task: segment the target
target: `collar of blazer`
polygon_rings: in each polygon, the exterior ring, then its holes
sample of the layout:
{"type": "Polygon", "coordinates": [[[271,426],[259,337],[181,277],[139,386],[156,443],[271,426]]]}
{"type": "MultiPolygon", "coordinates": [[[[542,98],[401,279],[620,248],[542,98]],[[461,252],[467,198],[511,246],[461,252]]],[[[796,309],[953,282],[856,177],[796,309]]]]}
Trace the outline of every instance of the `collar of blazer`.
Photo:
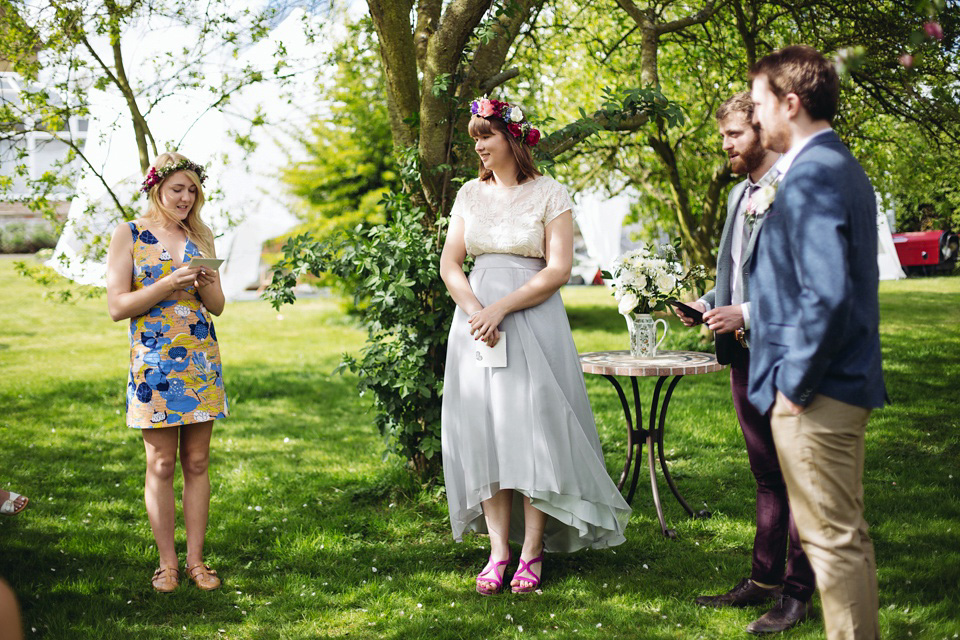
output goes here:
{"type": "Polygon", "coordinates": [[[830,142],[840,142],[839,137],[831,127],[817,132],[801,140],[789,150],[778,160],[774,166],[782,176],[786,176],[790,168],[803,153],[812,147],[830,142]]]}

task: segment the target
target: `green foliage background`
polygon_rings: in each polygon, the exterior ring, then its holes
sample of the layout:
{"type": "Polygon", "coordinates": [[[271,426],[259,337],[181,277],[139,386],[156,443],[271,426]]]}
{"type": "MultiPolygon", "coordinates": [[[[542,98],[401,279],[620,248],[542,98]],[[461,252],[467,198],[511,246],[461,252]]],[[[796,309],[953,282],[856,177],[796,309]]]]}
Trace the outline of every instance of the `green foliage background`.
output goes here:
{"type": "Polygon", "coordinates": [[[300,197],[302,224],[288,235],[310,232],[316,239],[323,239],[337,232],[363,225],[386,222],[385,210],[381,203],[382,196],[401,189],[393,150],[377,42],[369,17],[348,25],[347,33],[328,58],[327,67],[334,69],[333,79],[322,94],[329,103],[329,112],[318,116],[309,133],[300,138],[309,159],[289,167],[283,177],[293,193],[300,197]]]}
{"type": "MultiPolygon", "coordinates": [[[[496,21],[517,16],[522,4],[530,14],[508,51],[502,68],[518,70],[516,76],[490,94],[520,104],[529,118],[549,134],[537,150],[538,161],[572,190],[590,189],[613,194],[631,186],[640,194],[632,215],[643,224],[641,239],[682,236],[685,263],[712,266],[724,219],[726,189],[736,180],[722,152],[713,114],[732,93],[748,89],[748,66],[766,51],[801,40],[832,54],[843,50],[844,85],[835,127],[867,169],[903,229],[957,222],[956,189],[939,167],[956,165],[960,124],[951,82],[955,81],[956,8],[936,7],[948,36],[940,44],[915,34],[930,16],[903,1],[842,7],[826,2],[803,3],[787,10],[778,3],[744,0],[722,3],[709,21],[659,35],[654,69],[642,61],[644,49],[634,18],[599,2],[556,1],[537,3],[495,2],[463,49],[457,71],[435,75],[432,85],[418,88],[450,106],[450,119],[423,125],[450,131],[444,161],[424,168],[417,146],[394,147],[384,84],[387,78],[373,21],[366,17],[350,25],[329,60],[336,70],[327,92],[329,106],[303,140],[310,159],[290,168],[284,178],[301,198],[303,225],[290,236],[269,293],[276,304],[291,301],[295,276],[311,275],[348,292],[368,331],[368,345],[361,359],[347,358],[345,364],[361,374],[361,390],[373,392],[378,412],[377,424],[390,449],[407,457],[420,470],[431,469],[437,449],[446,316],[434,312],[452,307],[439,279],[436,261],[417,252],[439,252],[443,239],[443,220],[461,183],[475,174],[475,158],[463,125],[465,105],[475,96],[459,94],[474,55],[497,38],[496,21]],[[647,123],[633,130],[615,131],[621,118],[645,113],[647,123]],[[423,201],[423,183],[443,181],[439,202],[423,201]],[[917,62],[908,70],[897,61],[899,49],[911,42],[917,62]],[[571,135],[581,142],[556,155],[541,150],[571,135]],[[937,108],[929,110],[915,94],[922,89],[937,97],[937,108]],[[637,89],[653,73],[658,85],[637,89]],[[596,113],[607,115],[607,125],[597,123],[596,113]]],[[[655,12],[659,25],[688,15],[692,8],[682,3],[665,5],[655,12]]],[[[421,124],[414,114],[404,124],[419,132],[421,124]]]]}

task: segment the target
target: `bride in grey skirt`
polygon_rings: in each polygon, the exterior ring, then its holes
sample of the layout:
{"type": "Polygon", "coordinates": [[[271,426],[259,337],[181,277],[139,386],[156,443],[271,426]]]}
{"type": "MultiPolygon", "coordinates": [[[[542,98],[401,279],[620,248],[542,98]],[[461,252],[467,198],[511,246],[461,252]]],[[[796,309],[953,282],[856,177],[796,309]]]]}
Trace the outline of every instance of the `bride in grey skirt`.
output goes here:
{"type": "Polygon", "coordinates": [[[563,186],[535,170],[530,149],[540,138],[517,107],[501,101],[474,100],[469,131],[480,159],[479,178],[466,183],[457,194],[441,259],[441,277],[457,306],[449,333],[442,411],[442,453],[449,512],[454,538],[459,542],[466,530],[490,534],[491,558],[477,577],[477,591],[485,596],[500,592],[511,557],[509,540],[523,543],[519,563],[511,584],[513,593],[530,592],[539,587],[544,552],[569,552],[586,547],[603,548],[620,544],[631,511],[608,475],[565,310],[558,291],[569,279],[573,255],[572,202],[563,186]],[[505,342],[505,367],[480,366],[491,359],[499,342],[505,342]],[[462,270],[467,254],[477,258],[468,278],[462,270]]]}

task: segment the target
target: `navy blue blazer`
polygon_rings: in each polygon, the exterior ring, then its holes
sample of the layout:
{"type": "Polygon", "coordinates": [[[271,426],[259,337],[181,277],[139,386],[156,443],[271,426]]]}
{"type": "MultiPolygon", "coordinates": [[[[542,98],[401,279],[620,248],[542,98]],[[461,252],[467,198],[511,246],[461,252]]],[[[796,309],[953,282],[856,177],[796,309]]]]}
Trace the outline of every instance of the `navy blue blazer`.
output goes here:
{"type": "Polygon", "coordinates": [[[751,322],[752,335],[748,398],[761,413],[771,409],[777,389],[793,402],[806,407],[817,393],[866,409],[883,406],[886,393],[882,375],[879,330],[876,196],[867,175],[837,135],[831,131],[812,140],[797,156],[778,187],[776,197],[760,231],[750,264],[751,322]]]}

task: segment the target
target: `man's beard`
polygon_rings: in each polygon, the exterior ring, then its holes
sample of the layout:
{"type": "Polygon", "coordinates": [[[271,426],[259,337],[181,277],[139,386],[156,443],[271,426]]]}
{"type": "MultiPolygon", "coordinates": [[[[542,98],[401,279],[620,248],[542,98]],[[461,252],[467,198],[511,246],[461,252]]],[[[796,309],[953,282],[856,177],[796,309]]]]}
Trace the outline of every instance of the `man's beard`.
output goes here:
{"type": "Polygon", "coordinates": [[[731,168],[733,172],[738,175],[743,175],[751,173],[761,165],[765,157],[766,151],[759,139],[746,151],[735,158],[731,159],[731,168]]]}

